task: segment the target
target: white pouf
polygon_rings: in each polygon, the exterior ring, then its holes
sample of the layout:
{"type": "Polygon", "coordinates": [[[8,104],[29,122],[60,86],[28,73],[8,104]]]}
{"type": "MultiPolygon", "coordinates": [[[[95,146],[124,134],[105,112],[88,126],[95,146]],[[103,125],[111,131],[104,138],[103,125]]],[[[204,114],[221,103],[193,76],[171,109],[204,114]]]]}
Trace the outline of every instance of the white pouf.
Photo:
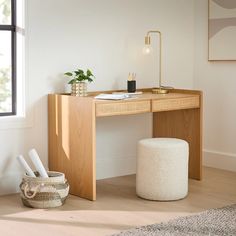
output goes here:
{"type": "Polygon", "coordinates": [[[137,166],[136,179],[136,191],[137,195],[143,198],[151,200],[168,201],[173,200],[177,200],[186,197],[188,190],[188,170],[189,148],[188,143],[184,140],[172,138],[153,138],[149,139],[144,139],[139,141],[138,146],[137,166]]]}

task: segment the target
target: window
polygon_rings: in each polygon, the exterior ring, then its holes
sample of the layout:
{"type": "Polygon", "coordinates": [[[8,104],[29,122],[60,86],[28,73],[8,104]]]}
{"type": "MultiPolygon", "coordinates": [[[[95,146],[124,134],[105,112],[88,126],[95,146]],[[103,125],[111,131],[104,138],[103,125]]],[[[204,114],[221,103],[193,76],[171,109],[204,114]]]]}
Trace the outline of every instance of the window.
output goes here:
{"type": "Polygon", "coordinates": [[[0,0],[0,116],[16,115],[16,0],[0,0]]]}

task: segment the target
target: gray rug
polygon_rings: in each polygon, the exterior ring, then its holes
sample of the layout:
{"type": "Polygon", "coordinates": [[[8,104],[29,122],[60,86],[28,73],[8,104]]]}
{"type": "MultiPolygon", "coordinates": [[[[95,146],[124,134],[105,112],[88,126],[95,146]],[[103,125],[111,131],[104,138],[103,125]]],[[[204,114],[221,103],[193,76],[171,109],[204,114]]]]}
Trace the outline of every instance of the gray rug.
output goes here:
{"type": "Polygon", "coordinates": [[[144,226],[126,231],[120,233],[112,236],[185,236],[189,235],[194,236],[236,236],[236,204],[218,209],[212,209],[198,214],[180,218],[164,223],[150,225],[144,226]]]}

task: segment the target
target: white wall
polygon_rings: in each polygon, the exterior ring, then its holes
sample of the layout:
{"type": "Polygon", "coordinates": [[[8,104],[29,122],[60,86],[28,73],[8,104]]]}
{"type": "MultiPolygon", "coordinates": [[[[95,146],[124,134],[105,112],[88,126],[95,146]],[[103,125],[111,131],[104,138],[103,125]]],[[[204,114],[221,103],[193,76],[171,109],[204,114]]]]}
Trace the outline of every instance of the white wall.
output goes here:
{"type": "MultiPolygon", "coordinates": [[[[142,49],[146,32],[151,29],[160,29],[163,34],[163,72],[164,84],[182,88],[192,88],[193,84],[194,46],[194,0],[102,0],[98,1],[90,0],[47,0],[42,5],[42,0],[31,0],[27,2],[26,17],[26,95],[27,117],[24,121],[11,124],[1,120],[0,133],[1,152],[0,173],[0,194],[15,192],[20,181],[21,171],[15,159],[16,155],[20,153],[27,155],[27,151],[33,146],[37,149],[45,165],[47,164],[47,94],[54,92],[63,92],[65,80],[63,73],[78,67],[85,68],[91,68],[96,76],[96,82],[88,86],[90,90],[121,89],[126,88],[126,79],[129,72],[137,72],[137,87],[149,87],[157,85],[158,68],[154,68],[154,61],[157,54],[149,58],[142,55],[142,49]]],[[[97,122],[97,177],[102,178],[126,174],[134,173],[135,167],[136,141],[142,138],[151,136],[151,118],[150,114],[122,117],[99,118],[97,122]]]]}
{"type": "Polygon", "coordinates": [[[236,62],[231,62],[227,61],[223,62],[208,62],[208,20],[208,0],[197,0],[195,3],[195,67],[194,88],[203,90],[204,94],[204,165],[236,171],[236,124],[235,120],[236,114],[236,62]]]}

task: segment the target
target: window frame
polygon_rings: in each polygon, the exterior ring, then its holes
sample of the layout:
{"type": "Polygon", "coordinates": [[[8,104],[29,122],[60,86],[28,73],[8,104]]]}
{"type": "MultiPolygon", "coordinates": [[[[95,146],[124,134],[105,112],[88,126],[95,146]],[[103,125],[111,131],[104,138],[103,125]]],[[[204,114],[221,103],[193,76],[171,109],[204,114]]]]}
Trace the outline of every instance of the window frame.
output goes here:
{"type": "Polygon", "coordinates": [[[12,92],[11,96],[12,102],[12,111],[10,112],[0,112],[0,116],[11,116],[16,115],[17,111],[17,103],[16,99],[17,97],[16,78],[16,72],[17,68],[16,61],[17,56],[16,54],[17,46],[16,37],[17,39],[16,24],[16,0],[11,0],[11,23],[10,25],[6,25],[0,24],[0,31],[10,31],[11,33],[11,86],[12,92]]]}

